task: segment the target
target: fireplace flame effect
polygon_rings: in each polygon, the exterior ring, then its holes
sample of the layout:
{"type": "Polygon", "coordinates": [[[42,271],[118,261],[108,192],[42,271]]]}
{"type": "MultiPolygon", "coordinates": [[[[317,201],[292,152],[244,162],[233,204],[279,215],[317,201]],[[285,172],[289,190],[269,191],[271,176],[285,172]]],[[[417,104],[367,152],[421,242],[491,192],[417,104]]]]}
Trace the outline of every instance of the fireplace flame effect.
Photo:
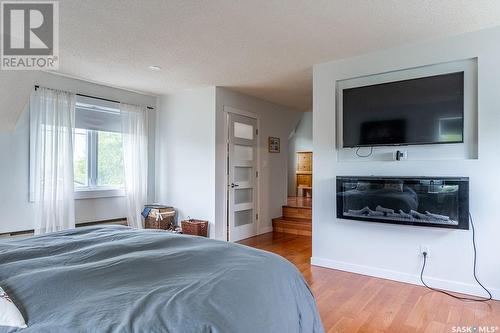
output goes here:
{"type": "Polygon", "coordinates": [[[359,210],[349,210],[344,212],[344,216],[357,217],[364,218],[362,217],[370,218],[385,219],[395,221],[426,223],[431,223],[449,225],[458,225],[458,221],[453,220],[448,216],[436,214],[426,211],[425,213],[421,213],[414,210],[411,210],[407,213],[402,210],[396,212],[392,209],[383,207],[379,205],[374,211],[368,207],[365,207],[359,210]]]}

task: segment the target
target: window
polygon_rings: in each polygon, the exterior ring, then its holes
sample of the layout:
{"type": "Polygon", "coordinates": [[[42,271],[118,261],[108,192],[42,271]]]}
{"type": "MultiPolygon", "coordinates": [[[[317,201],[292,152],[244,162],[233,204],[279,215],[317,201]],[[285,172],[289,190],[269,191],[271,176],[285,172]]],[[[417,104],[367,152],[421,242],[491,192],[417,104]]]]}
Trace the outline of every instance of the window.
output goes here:
{"type": "Polygon", "coordinates": [[[120,187],[124,186],[123,162],[122,141],[122,137],[121,133],[105,132],[100,131],[96,132],[97,138],[97,175],[96,180],[97,186],[120,187]]]}
{"type": "Polygon", "coordinates": [[[87,187],[89,184],[88,169],[88,150],[88,143],[87,130],[78,128],[75,130],[74,149],[74,180],[75,188],[80,187],[87,187]]]}
{"type": "Polygon", "coordinates": [[[74,183],[77,198],[99,197],[121,195],[123,194],[124,179],[122,141],[120,112],[117,104],[92,98],[78,96],[76,106],[76,123],[74,147],[74,183]]]}

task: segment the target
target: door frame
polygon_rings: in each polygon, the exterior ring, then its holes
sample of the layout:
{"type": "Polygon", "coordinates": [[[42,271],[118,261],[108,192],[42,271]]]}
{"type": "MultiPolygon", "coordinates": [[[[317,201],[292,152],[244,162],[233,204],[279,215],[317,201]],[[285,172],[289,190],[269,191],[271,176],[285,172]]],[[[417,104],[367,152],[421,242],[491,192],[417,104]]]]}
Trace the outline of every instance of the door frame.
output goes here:
{"type": "Polygon", "coordinates": [[[260,220],[262,220],[260,211],[261,205],[260,199],[261,197],[261,149],[260,145],[261,141],[260,118],[258,114],[230,106],[223,106],[224,128],[224,174],[224,190],[223,201],[224,205],[223,214],[223,234],[224,240],[229,241],[229,231],[228,226],[229,222],[228,207],[228,200],[229,172],[228,165],[229,153],[228,149],[229,139],[229,113],[231,113],[256,119],[258,133],[256,136],[256,172],[258,173],[258,177],[256,177],[256,195],[255,210],[258,217],[256,220],[256,235],[260,234],[261,226],[260,220]]]}

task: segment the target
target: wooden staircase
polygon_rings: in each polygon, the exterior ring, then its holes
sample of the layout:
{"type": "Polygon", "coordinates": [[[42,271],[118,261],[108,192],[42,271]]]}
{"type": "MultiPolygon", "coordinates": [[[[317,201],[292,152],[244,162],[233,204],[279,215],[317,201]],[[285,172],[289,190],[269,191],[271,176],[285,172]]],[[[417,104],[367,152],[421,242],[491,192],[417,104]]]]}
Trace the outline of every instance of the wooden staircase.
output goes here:
{"type": "Polygon", "coordinates": [[[282,206],[282,216],[278,218],[273,218],[273,231],[298,235],[312,236],[312,215],[311,198],[289,198],[287,205],[282,206]]]}

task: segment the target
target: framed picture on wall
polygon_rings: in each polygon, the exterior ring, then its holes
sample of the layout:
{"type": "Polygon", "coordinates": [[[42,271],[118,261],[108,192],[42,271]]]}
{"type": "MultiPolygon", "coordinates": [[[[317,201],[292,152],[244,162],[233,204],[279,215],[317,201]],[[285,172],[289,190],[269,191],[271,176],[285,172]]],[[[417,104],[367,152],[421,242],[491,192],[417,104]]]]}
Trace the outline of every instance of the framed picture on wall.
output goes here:
{"type": "Polygon", "coordinates": [[[269,151],[271,153],[280,153],[280,138],[276,137],[269,137],[268,141],[269,151]]]}

